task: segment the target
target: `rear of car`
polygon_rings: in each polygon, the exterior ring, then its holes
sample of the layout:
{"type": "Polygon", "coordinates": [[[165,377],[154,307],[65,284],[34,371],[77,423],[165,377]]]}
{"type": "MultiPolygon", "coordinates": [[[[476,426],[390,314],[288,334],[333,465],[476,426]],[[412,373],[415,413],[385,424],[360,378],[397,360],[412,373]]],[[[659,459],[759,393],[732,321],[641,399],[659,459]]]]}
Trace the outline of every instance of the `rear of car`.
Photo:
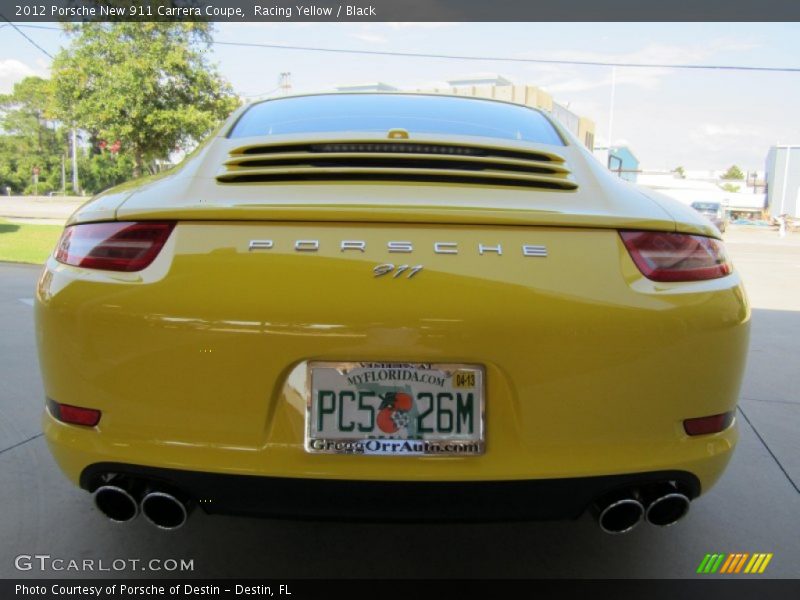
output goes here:
{"type": "Polygon", "coordinates": [[[101,195],[76,212],[38,284],[36,310],[41,363],[48,403],[43,425],[53,454],[70,479],[95,495],[96,505],[114,520],[125,521],[140,512],[164,529],[181,525],[193,506],[211,513],[329,518],[416,519],[572,518],[594,506],[608,532],[626,531],[647,512],[655,524],[671,524],[722,475],[737,439],[734,412],[746,350],[749,309],[739,276],[730,265],[716,231],[691,210],[614,179],[562,129],[538,111],[491,101],[407,95],[322,95],[264,102],[241,111],[174,174],[101,195]]]}

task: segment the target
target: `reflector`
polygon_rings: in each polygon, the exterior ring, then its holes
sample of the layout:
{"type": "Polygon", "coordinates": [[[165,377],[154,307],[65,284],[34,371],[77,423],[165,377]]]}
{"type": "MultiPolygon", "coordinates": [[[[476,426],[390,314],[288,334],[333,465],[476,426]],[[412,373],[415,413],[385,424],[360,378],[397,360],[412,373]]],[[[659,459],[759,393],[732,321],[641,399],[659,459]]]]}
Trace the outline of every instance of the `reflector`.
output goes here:
{"type": "Polygon", "coordinates": [[[709,416],[684,420],[684,428],[687,434],[691,436],[710,434],[720,432],[726,429],[732,424],[734,416],[734,412],[730,411],[725,413],[709,416]]]}
{"type": "Polygon", "coordinates": [[[48,410],[53,417],[60,421],[66,423],[93,427],[97,425],[101,417],[101,411],[94,409],[79,407],[65,404],[61,404],[49,398],[46,402],[48,410]]]}

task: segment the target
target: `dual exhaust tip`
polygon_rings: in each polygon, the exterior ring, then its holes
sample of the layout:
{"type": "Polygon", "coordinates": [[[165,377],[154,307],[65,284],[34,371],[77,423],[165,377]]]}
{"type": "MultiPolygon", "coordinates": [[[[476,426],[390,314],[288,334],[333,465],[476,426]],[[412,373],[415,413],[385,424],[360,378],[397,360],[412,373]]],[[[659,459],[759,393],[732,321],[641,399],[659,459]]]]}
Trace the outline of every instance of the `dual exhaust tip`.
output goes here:
{"type": "Polygon", "coordinates": [[[160,529],[167,530],[173,530],[181,528],[187,521],[190,510],[189,503],[168,492],[158,490],[136,489],[136,485],[103,485],[95,490],[93,495],[95,506],[108,518],[113,522],[124,523],[133,520],[141,512],[147,521],[160,529]]]}
{"type": "MultiPolygon", "coordinates": [[[[657,526],[664,527],[675,524],[689,512],[690,499],[669,482],[640,490],[635,489],[627,490],[608,495],[595,503],[594,509],[600,529],[609,534],[620,534],[629,532],[643,520],[657,526]]],[[[93,494],[96,507],[113,522],[122,523],[133,521],[141,512],[147,521],[162,530],[175,530],[181,528],[187,521],[192,505],[186,500],[165,491],[145,488],[141,484],[121,482],[120,485],[109,484],[98,487],[93,494]]]]}
{"type": "Polygon", "coordinates": [[[637,490],[629,490],[617,493],[606,497],[596,503],[595,510],[600,528],[605,532],[611,534],[620,534],[629,532],[643,520],[653,525],[661,527],[671,526],[679,521],[688,513],[690,506],[690,499],[672,484],[666,483],[647,488],[642,493],[637,490]]]}

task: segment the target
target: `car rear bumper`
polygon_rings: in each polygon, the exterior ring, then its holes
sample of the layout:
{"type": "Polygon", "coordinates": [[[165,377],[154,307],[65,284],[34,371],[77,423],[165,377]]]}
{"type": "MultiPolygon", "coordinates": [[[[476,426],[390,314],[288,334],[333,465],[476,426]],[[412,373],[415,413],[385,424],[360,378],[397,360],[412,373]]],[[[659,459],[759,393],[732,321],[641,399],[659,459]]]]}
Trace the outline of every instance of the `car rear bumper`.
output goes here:
{"type": "MultiPolygon", "coordinates": [[[[732,456],[739,436],[737,421],[720,433],[690,437],[683,434],[679,442],[663,447],[641,445],[638,449],[625,445],[598,447],[594,457],[589,451],[582,452],[582,468],[563,469],[568,457],[564,459],[559,474],[555,466],[547,473],[541,473],[532,463],[526,473],[518,468],[504,470],[485,464],[485,456],[469,457],[401,457],[345,455],[311,455],[300,449],[293,462],[306,465],[296,470],[296,475],[285,475],[286,467],[272,459],[274,451],[270,449],[253,450],[166,443],[140,438],[125,444],[118,444],[104,438],[96,429],[61,423],[46,410],[43,416],[43,429],[51,452],[62,471],[76,484],[91,491],[100,468],[95,465],[117,465],[107,473],[186,473],[173,482],[180,492],[184,483],[194,484],[194,477],[237,482],[239,477],[262,481],[318,481],[322,482],[345,481],[352,486],[392,480],[396,484],[450,485],[510,482],[598,481],[607,477],[627,477],[633,482],[643,473],[683,472],[698,483],[688,487],[692,497],[708,491],[722,475],[732,456]],[[399,477],[410,469],[415,469],[416,476],[399,477]]],[[[195,491],[193,485],[184,492],[195,498],[204,498],[204,486],[195,491]]],[[[263,501],[263,495],[255,485],[255,502],[263,501]]],[[[241,491],[242,502],[249,502],[246,488],[241,491]]],[[[569,455],[568,443],[563,454],[569,455]]],[[[592,485],[589,492],[597,491],[592,485]]]]}
{"type": "Polygon", "coordinates": [[[89,491],[96,489],[105,475],[112,474],[133,481],[141,481],[180,493],[209,514],[306,519],[338,519],[366,521],[473,521],[570,519],[579,517],[595,500],[618,490],[639,489],[668,480],[692,500],[700,494],[700,482],[693,474],[683,471],[664,471],[591,477],[535,480],[462,482],[411,482],[334,480],[237,475],[147,467],[115,463],[95,463],[83,470],[80,479],[80,486],[89,491]]]}

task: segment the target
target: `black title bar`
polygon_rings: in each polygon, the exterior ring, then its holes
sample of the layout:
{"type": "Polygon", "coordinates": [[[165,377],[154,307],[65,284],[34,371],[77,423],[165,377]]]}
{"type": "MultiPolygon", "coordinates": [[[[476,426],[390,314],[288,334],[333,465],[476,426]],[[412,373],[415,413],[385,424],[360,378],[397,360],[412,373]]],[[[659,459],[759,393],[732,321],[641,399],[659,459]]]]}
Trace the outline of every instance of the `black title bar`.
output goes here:
{"type": "Polygon", "coordinates": [[[607,22],[680,21],[771,22],[800,21],[800,2],[792,0],[674,0],[655,2],[644,0],[321,0],[0,0],[1,13],[5,20],[20,22],[72,21],[195,21],[236,22],[260,21],[279,22],[438,22],[521,22],[577,22],[596,21],[607,22]]]}
{"type": "Polygon", "coordinates": [[[566,598],[582,595],[603,598],[666,600],[684,599],[721,600],[757,599],[762,600],[800,598],[800,582],[796,580],[712,579],[699,577],[687,580],[400,580],[350,580],[346,579],[284,580],[176,580],[116,579],[0,580],[0,595],[4,600],[28,598],[60,600],[93,599],[171,599],[202,598],[206,600],[249,599],[292,600],[318,600],[343,595],[351,599],[394,600],[437,598],[453,598],[461,595],[486,599],[503,598],[566,598]]]}

